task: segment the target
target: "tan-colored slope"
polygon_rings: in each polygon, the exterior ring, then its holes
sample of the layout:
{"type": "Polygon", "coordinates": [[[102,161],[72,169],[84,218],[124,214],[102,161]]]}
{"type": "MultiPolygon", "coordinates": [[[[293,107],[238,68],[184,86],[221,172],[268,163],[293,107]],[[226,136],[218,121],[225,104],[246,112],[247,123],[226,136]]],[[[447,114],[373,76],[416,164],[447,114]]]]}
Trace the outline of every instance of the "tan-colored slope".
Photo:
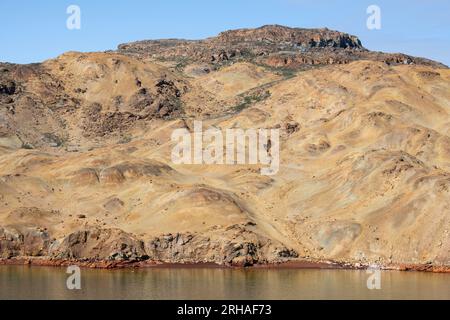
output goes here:
{"type": "Polygon", "coordinates": [[[146,62],[117,54],[109,53],[92,53],[86,54],[75,52],[70,52],[62,55],[55,59],[46,61],[43,66],[49,69],[54,77],[63,83],[65,90],[70,93],[76,93],[75,97],[83,100],[87,103],[98,103],[106,107],[104,111],[113,111],[116,107],[115,99],[121,96],[122,107],[129,107],[132,103],[131,99],[140,88],[147,88],[154,89],[154,83],[168,74],[168,69],[154,63],[146,62]]]}
{"type": "MultiPolygon", "coordinates": [[[[202,166],[174,165],[170,159],[172,144],[170,138],[173,129],[191,125],[192,120],[153,120],[140,127],[128,128],[133,140],[69,154],[59,149],[45,151],[1,148],[0,157],[0,226],[20,229],[21,223],[46,228],[57,241],[59,255],[70,242],[67,237],[80,230],[117,228],[133,235],[126,243],[142,239],[149,254],[167,261],[205,261],[246,263],[290,260],[297,256],[288,249],[294,249],[300,258],[381,264],[402,263],[450,265],[450,149],[449,144],[450,70],[419,66],[391,66],[368,61],[360,61],[343,66],[333,66],[299,73],[293,78],[282,80],[256,66],[240,64],[194,78],[183,79],[182,72],[173,76],[176,81],[185,82],[192,89],[182,98],[193,102],[205,90],[205,99],[216,113],[222,109],[213,103],[234,98],[267,83],[270,95],[249,105],[242,112],[203,122],[205,127],[280,128],[282,134],[280,172],[272,177],[261,176],[257,166],[202,166]],[[168,233],[179,236],[161,236],[168,233]]],[[[134,77],[153,79],[160,76],[158,66],[150,67],[136,64],[138,74],[120,68],[104,77],[82,80],[93,87],[85,99],[107,105],[108,89],[115,81],[113,75],[119,77],[118,92],[130,100],[134,77]]],[[[101,74],[98,61],[102,56],[67,65],[58,77],[64,79],[76,72],[101,74]],[[95,59],[95,68],[89,61],[95,59]]],[[[114,68],[114,62],[107,59],[105,69],[114,68]]],[[[73,88],[82,85],[74,80],[73,88]]]]}
{"type": "Polygon", "coordinates": [[[256,67],[255,65],[247,63],[239,63],[226,67],[225,67],[218,71],[198,78],[196,82],[200,84],[204,89],[210,92],[215,93],[218,99],[223,100],[233,98],[249,90],[263,85],[280,79],[281,77],[267,71],[261,67],[256,67]]]}
{"type": "Polygon", "coordinates": [[[153,60],[143,60],[116,53],[86,53],[70,52],[38,65],[16,66],[11,77],[16,82],[17,90],[10,106],[1,110],[0,144],[6,146],[24,146],[40,148],[62,146],[68,150],[84,150],[121,141],[128,141],[137,129],[147,130],[153,119],[166,119],[184,117],[220,116],[241,102],[245,93],[280,79],[280,76],[248,63],[240,63],[196,77],[192,77],[159,61],[153,60]]]}
{"type": "MultiPolygon", "coordinates": [[[[185,110],[188,116],[199,118],[204,118],[219,117],[226,113],[234,113],[236,108],[243,100],[246,96],[250,96],[259,91],[274,84],[274,83],[283,79],[283,77],[273,72],[259,66],[245,62],[240,62],[219,69],[215,71],[211,71],[195,74],[187,67],[183,72],[189,79],[190,90],[184,95],[183,99],[185,110]]],[[[198,65],[191,66],[196,70],[198,65]]]]}
{"type": "Polygon", "coordinates": [[[270,127],[276,125],[284,127],[286,123],[298,123],[302,130],[288,137],[282,144],[282,171],[274,178],[284,178],[279,188],[270,188],[264,195],[263,199],[271,199],[275,206],[269,211],[277,220],[283,219],[288,231],[304,249],[305,254],[317,257],[386,263],[395,262],[423,263],[430,262],[448,264],[450,219],[448,186],[449,180],[449,139],[446,128],[448,121],[450,95],[449,70],[414,67],[391,67],[371,62],[357,62],[344,67],[328,68],[305,73],[272,87],[270,98],[230,121],[251,127],[256,115],[264,114],[257,125],[270,127]]]}

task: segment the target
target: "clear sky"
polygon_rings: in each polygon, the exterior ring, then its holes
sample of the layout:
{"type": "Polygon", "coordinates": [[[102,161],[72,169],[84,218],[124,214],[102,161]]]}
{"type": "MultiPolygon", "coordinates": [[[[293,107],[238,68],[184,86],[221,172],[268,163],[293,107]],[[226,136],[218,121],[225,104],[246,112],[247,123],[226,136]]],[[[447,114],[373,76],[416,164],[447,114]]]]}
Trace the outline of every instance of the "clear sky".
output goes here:
{"type": "Polygon", "coordinates": [[[224,1],[204,0],[22,0],[7,1],[2,0],[0,7],[0,61],[23,63],[37,62],[54,57],[66,51],[100,51],[114,49],[121,43],[138,40],[162,38],[182,38],[197,39],[213,36],[224,30],[247,27],[256,27],[267,24],[279,24],[294,27],[325,27],[350,33],[359,36],[365,47],[372,50],[391,52],[400,52],[430,58],[450,65],[450,0],[263,0],[228,0],[224,1]],[[67,15],[66,10],[70,4],[78,5],[81,9],[81,30],[68,30],[66,26],[67,15]],[[381,8],[381,30],[370,30],[366,27],[367,7],[374,4],[381,8]]]}

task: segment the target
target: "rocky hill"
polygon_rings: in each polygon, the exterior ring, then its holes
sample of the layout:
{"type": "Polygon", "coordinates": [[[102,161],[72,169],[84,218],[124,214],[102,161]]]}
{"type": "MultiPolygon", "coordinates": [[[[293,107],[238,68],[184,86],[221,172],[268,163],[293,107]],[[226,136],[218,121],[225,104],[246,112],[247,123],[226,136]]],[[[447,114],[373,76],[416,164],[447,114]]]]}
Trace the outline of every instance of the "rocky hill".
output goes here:
{"type": "Polygon", "coordinates": [[[76,260],[92,265],[109,266],[160,262],[175,263],[212,263],[243,266],[294,261],[332,262],[354,266],[364,266],[375,263],[386,267],[448,270],[450,266],[450,120],[450,70],[440,63],[412,56],[368,51],[357,37],[326,29],[301,29],[278,26],[264,26],[257,29],[232,30],[204,40],[151,40],[120,45],[117,51],[90,53],[70,52],[42,63],[29,65],[0,64],[0,256],[5,261],[28,260],[55,264],[76,260]],[[279,128],[281,132],[280,172],[273,176],[261,176],[257,165],[176,165],[171,162],[171,133],[178,128],[192,129],[193,120],[203,120],[204,127],[229,128],[279,128]]]}
{"type": "Polygon", "coordinates": [[[390,64],[419,64],[439,66],[443,67],[443,65],[426,59],[413,57],[402,54],[390,54],[368,51],[362,45],[360,40],[355,36],[340,32],[326,29],[308,29],[292,28],[276,25],[269,25],[254,29],[240,29],[223,32],[216,37],[196,41],[172,39],[163,40],[143,41],[119,45],[118,52],[139,57],[149,57],[162,60],[173,60],[179,62],[179,67],[196,62],[208,63],[210,68],[215,68],[238,61],[249,61],[267,66],[298,70],[301,67],[308,68],[312,66],[336,64],[345,64],[353,61],[366,59],[384,62],[390,64]]]}

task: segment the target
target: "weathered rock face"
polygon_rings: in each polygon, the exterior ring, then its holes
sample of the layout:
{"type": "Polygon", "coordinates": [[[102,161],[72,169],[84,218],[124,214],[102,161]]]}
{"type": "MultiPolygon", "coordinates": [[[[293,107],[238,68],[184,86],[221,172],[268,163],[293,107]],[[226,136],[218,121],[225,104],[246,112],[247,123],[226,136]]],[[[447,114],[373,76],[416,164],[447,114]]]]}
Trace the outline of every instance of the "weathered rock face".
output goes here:
{"type": "Polygon", "coordinates": [[[196,41],[188,40],[177,40],[173,39],[167,40],[142,41],[119,45],[118,52],[142,57],[146,57],[205,62],[214,65],[226,64],[237,61],[252,61],[265,65],[275,67],[286,67],[294,69],[333,64],[346,64],[350,62],[363,59],[381,61],[392,64],[415,63],[419,64],[438,65],[432,61],[398,54],[388,54],[371,52],[365,49],[357,37],[344,33],[327,29],[312,29],[292,28],[276,25],[268,25],[254,29],[241,29],[222,32],[216,37],[196,41]]]}
{"type": "Polygon", "coordinates": [[[0,254],[2,258],[10,258],[18,256],[21,254],[23,246],[23,237],[20,233],[15,230],[11,229],[0,228],[0,254]]]}
{"type": "Polygon", "coordinates": [[[123,44],[119,46],[119,51],[126,53],[170,57],[184,57],[216,63],[245,57],[249,58],[282,51],[296,51],[298,52],[314,48],[327,48],[350,49],[365,50],[357,37],[343,33],[326,29],[309,29],[291,28],[275,25],[269,25],[254,29],[244,29],[232,30],[220,33],[217,37],[197,41],[179,40],[167,40],[143,41],[127,44],[123,44]]]}
{"type": "Polygon", "coordinates": [[[6,259],[17,257],[40,257],[64,260],[81,260],[104,261],[140,261],[148,258],[144,249],[144,243],[131,235],[117,229],[94,229],[75,232],[60,240],[51,239],[47,231],[36,228],[24,228],[21,232],[13,228],[0,228],[0,257],[6,259]]]}
{"type": "Polygon", "coordinates": [[[31,228],[27,230],[23,233],[23,240],[24,250],[22,254],[25,256],[41,256],[46,254],[49,246],[52,240],[49,235],[48,232],[44,230],[31,228]]]}
{"type": "Polygon", "coordinates": [[[245,225],[233,225],[223,230],[214,230],[206,236],[199,234],[186,233],[169,234],[153,239],[146,244],[148,254],[152,259],[172,263],[214,263],[222,265],[243,266],[251,266],[255,264],[275,263],[286,261],[290,259],[298,257],[298,254],[293,250],[271,240],[252,231],[245,225]]]}
{"type": "Polygon", "coordinates": [[[293,28],[277,25],[268,25],[254,29],[242,29],[226,31],[219,34],[217,38],[209,40],[227,44],[240,43],[253,43],[262,42],[268,44],[285,45],[289,45],[293,47],[303,47],[307,48],[319,47],[323,48],[325,47],[363,49],[361,42],[357,37],[344,33],[330,30],[326,28],[320,29],[311,29],[293,28]]]}
{"type": "Polygon", "coordinates": [[[40,256],[46,256],[51,240],[47,231],[37,228],[24,228],[21,232],[13,228],[0,228],[0,257],[7,258],[29,256],[35,257],[40,256]]]}
{"type": "Polygon", "coordinates": [[[11,228],[0,228],[0,258],[7,259],[18,257],[42,257],[47,259],[100,262],[136,262],[148,260],[156,262],[175,263],[211,263],[223,265],[246,267],[256,264],[277,263],[288,261],[293,258],[297,258],[298,254],[293,250],[248,229],[248,225],[233,225],[223,230],[212,230],[209,237],[197,233],[169,234],[153,238],[145,243],[134,236],[118,229],[103,229],[97,228],[77,231],[60,240],[50,239],[48,232],[35,228],[28,228],[21,232],[11,228]]]}
{"type": "Polygon", "coordinates": [[[141,120],[148,120],[156,118],[164,118],[180,116],[183,112],[181,105],[181,100],[182,92],[172,80],[160,79],[155,84],[153,89],[141,88],[141,84],[136,85],[140,88],[129,100],[129,107],[126,109],[120,95],[115,98],[116,110],[106,110],[100,103],[95,103],[89,106],[84,110],[83,117],[83,121],[81,127],[85,133],[85,137],[96,137],[109,135],[112,132],[124,132],[130,129],[137,122],[141,120]]]}
{"type": "Polygon", "coordinates": [[[94,229],[90,230],[85,230],[72,233],[61,241],[57,241],[53,243],[50,249],[49,255],[58,259],[78,259],[97,260],[102,261],[107,260],[124,261],[139,261],[148,259],[144,247],[144,243],[133,236],[118,229],[94,229]]]}

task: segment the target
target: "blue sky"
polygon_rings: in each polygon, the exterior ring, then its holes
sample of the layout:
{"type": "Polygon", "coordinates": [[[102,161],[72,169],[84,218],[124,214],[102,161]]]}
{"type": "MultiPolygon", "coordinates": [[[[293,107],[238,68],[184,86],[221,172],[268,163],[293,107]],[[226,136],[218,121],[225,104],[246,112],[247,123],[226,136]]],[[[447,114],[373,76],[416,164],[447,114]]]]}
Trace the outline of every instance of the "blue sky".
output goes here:
{"type": "Polygon", "coordinates": [[[434,59],[450,66],[450,0],[444,0],[301,0],[229,0],[225,1],[201,0],[44,0],[15,0],[2,2],[0,6],[0,61],[23,63],[37,62],[54,57],[66,51],[100,51],[114,49],[121,43],[137,40],[161,38],[181,38],[198,39],[214,35],[224,30],[247,27],[256,27],[267,24],[280,24],[295,27],[325,27],[358,35],[367,49],[390,52],[401,52],[434,59]],[[368,30],[366,26],[367,15],[366,10],[371,3],[381,7],[382,30],[368,30]],[[66,10],[71,3],[81,7],[81,30],[67,30],[66,25],[67,15],[66,10]]]}

